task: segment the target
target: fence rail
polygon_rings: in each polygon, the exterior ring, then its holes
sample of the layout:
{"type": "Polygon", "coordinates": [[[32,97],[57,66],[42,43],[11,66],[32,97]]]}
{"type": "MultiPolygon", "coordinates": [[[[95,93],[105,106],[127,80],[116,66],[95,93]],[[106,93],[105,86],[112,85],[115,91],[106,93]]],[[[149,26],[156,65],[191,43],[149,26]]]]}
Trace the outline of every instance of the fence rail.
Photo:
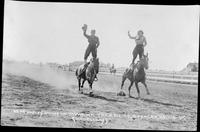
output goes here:
{"type": "MultiPolygon", "coordinates": [[[[156,72],[148,71],[147,69],[146,74],[147,76],[156,77],[170,78],[179,79],[183,79],[194,80],[198,80],[198,74],[182,74],[175,72],[168,73],[156,72]]],[[[122,73],[126,70],[118,70],[118,72],[116,73],[122,74],[124,74],[122,73]]]]}
{"type": "MultiPolygon", "coordinates": [[[[171,78],[163,76],[162,77],[160,76],[155,76],[150,73],[148,73],[147,76],[147,80],[153,81],[168,82],[174,83],[189,84],[198,85],[198,79],[193,79],[194,77],[193,78],[185,79],[184,77],[180,78],[171,78]]],[[[108,75],[111,73],[107,72],[100,72],[100,74],[108,75]]],[[[116,73],[115,76],[122,76],[122,73],[116,73]]]]}
{"type": "MultiPolygon", "coordinates": [[[[146,73],[147,77],[147,80],[155,81],[170,82],[178,83],[189,84],[193,84],[197,85],[198,83],[198,74],[186,74],[174,72],[168,73],[156,72],[148,71],[147,69],[146,73]]],[[[117,70],[116,74],[114,75],[122,76],[123,72],[124,74],[125,69],[123,70],[117,70]]],[[[103,74],[110,74],[108,69],[104,69],[106,68],[102,69],[99,71],[103,74]]]]}
{"type": "MultiPolygon", "coordinates": [[[[175,83],[190,84],[198,85],[198,73],[188,73],[190,74],[185,73],[171,72],[168,73],[166,72],[152,71],[146,70],[147,80],[154,81],[171,82],[175,83]]],[[[109,75],[111,74],[109,68],[101,68],[100,66],[99,73],[100,74],[109,75]]],[[[114,75],[118,76],[122,76],[123,72],[124,74],[125,69],[115,69],[117,70],[115,74],[114,75]]],[[[75,71],[77,67],[68,67],[69,71],[75,71]]]]}

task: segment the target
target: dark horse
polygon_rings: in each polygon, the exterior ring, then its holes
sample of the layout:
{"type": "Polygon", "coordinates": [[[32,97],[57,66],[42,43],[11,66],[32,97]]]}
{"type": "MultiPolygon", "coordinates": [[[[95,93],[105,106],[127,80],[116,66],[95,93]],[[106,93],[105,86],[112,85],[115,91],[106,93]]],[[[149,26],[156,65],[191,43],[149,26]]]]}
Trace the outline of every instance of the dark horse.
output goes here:
{"type": "Polygon", "coordinates": [[[88,94],[92,95],[93,91],[92,93],[92,85],[95,79],[95,75],[97,74],[99,67],[99,59],[97,58],[92,58],[88,64],[87,68],[84,71],[84,64],[80,65],[76,70],[76,76],[78,80],[79,92],[83,93],[82,89],[85,81],[87,80],[90,88],[90,93],[88,94]],[[81,84],[81,79],[83,80],[81,84]]]}
{"type": "MultiPolygon", "coordinates": [[[[123,86],[126,79],[128,78],[130,81],[131,82],[128,89],[129,91],[129,97],[131,97],[130,92],[132,86],[135,81],[136,90],[137,88],[138,98],[140,98],[140,91],[138,85],[139,81],[140,82],[145,86],[147,94],[150,94],[146,84],[146,75],[144,70],[145,69],[143,68],[148,69],[148,52],[145,56],[144,54],[143,56],[135,65],[133,69],[133,70],[129,68],[127,68],[122,77],[121,91],[123,88],[123,86]]],[[[123,94],[123,91],[122,92],[123,94]]]]}

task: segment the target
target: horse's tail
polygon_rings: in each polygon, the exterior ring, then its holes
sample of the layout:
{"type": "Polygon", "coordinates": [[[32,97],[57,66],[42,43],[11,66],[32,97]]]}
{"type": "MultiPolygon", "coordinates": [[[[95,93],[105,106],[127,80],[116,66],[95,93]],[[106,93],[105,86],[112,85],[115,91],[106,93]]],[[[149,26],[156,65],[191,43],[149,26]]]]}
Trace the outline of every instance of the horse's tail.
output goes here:
{"type": "Polygon", "coordinates": [[[122,77],[121,88],[121,90],[127,77],[127,74],[129,69],[127,68],[123,74],[122,77]]]}

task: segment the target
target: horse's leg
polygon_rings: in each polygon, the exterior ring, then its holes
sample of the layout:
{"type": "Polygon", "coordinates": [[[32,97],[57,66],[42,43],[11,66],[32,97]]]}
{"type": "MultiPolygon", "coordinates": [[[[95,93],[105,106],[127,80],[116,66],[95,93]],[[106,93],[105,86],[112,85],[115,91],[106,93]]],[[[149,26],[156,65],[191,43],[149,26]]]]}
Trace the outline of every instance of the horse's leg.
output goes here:
{"type": "Polygon", "coordinates": [[[92,95],[93,91],[92,90],[92,82],[88,80],[88,82],[90,89],[89,95],[92,95]]]}
{"type": "Polygon", "coordinates": [[[78,78],[78,84],[79,90],[80,92],[81,82],[81,78],[78,78]]]}
{"type": "Polygon", "coordinates": [[[128,89],[129,91],[129,97],[131,97],[130,92],[132,86],[134,81],[131,81],[131,82],[128,89]]]}
{"type": "Polygon", "coordinates": [[[83,93],[83,87],[85,80],[84,78],[82,82],[82,83],[80,87],[81,87],[81,93],[83,93]]]}
{"type": "Polygon", "coordinates": [[[146,89],[147,95],[150,95],[150,93],[145,81],[145,80],[141,82],[145,87],[146,89]]]}
{"type": "Polygon", "coordinates": [[[90,96],[93,92],[92,87],[92,83],[90,83],[90,96]]]}
{"type": "Polygon", "coordinates": [[[135,82],[135,84],[138,94],[138,98],[140,98],[140,91],[138,86],[138,82],[135,82]]]}
{"type": "Polygon", "coordinates": [[[81,87],[82,89],[86,80],[84,78],[81,85],[81,87]]]}

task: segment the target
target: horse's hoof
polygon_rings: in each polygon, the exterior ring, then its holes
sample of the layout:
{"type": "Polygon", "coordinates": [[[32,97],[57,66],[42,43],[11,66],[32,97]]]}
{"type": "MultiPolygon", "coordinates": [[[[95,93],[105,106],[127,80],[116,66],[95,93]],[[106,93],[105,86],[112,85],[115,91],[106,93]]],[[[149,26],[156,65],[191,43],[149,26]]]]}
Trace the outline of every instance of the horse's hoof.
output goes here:
{"type": "Polygon", "coordinates": [[[90,92],[89,95],[90,97],[93,96],[93,92],[90,92]]]}
{"type": "Polygon", "coordinates": [[[123,91],[119,91],[121,92],[117,93],[117,96],[126,96],[126,95],[123,91]]]}
{"type": "Polygon", "coordinates": [[[78,91],[79,94],[83,94],[83,91],[78,91]]]}

